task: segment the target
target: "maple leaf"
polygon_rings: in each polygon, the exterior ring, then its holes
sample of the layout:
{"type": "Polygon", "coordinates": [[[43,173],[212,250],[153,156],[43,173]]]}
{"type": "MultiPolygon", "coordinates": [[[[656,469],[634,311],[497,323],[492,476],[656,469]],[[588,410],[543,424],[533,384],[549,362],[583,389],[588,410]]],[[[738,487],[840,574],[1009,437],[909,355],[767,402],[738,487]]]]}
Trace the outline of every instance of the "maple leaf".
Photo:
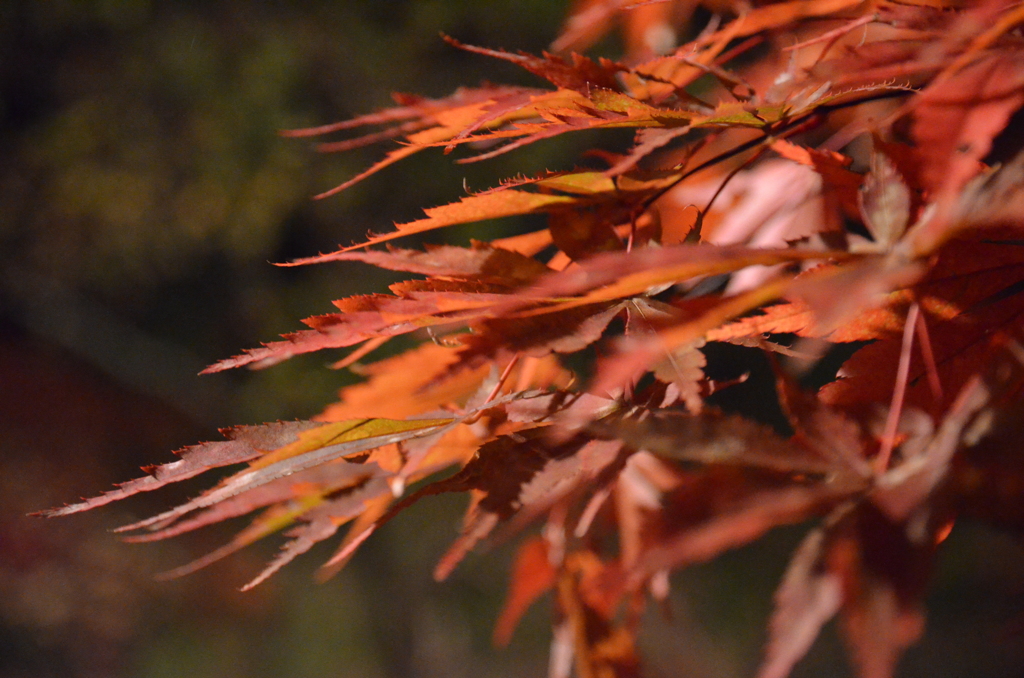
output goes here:
{"type": "Polygon", "coordinates": [[[56,516],[66,515],[87,510],[129,497],[140,492],[156,490],[170,483],[178,482],[193,477],[210,469],[243,463],[255,459],[265,450],[273,450],[293,443],[301,432],[319,426],[313,422],[283,422],[261,426],[242,426],[224,429],[220,432],[229,440],[225,442],[211,442],[185,448],[176,453],[182,457],[179,461],[144,468],[148,475],[119,485],[117,489],[79,503],[41,512],[43,516],[56,516]]]}
{"type": "Polygon", "coordinates": [[[939,212],[929,230],[932,239],[941,241],[953,231],[946,222],[963,187],[982,170],[981,161],[988,155],[993,140],[1003,129],[1013,114],[1024,106],[1024,55],[1019,52],[994,55],[968,67],[948,79],[936,83],[921,93],[914,109],[914,135],[921,153],[922,181],[933,194],[939,212]],[[948,229],[945,237],[940,233],[943,228],[948,229]]]}
{"type": "Polygon", "coordinates": [[[452,425],[455,419],[401,420],[361,419],[321,424],[311,427],[299,434],[297,440],[262,453],[250,460],[249,467],[226,478],[216,487],[206,491],[196,498],[165,512],[123,527],[119,531],[142,529],[162,529],[188,514],[261,487],[279,479],[316,466],[392,443],[431,434],[452,425]]]}
{"type": "MultiPolygon", "coordinates": [[[[565,663],[573,662],[578,676],[612,676],[624,678],[634,678],[641,675],[634,636],[627,625],[614,618],[616,595],[608,596],[606,580],[616,575],[615,563],[606,564],[591,551],[577,551],[567,556],[558,581],[557,592],[558,609],[563,620],[555,627],[552,653],[554,660],[562,656],[565,663]]],[[[552,667],[555,675],[568,675],[568,667],[556,666],[552,667]]]]}
{"type": "Polygon", "coordinates": [[[284,132],[285,136],[312,136],[369,125],[384,124],[405,120],[405,122],[382,133],[376,133],[345,142],[321,145],[320,149],[326,152],[347,150],[404,135],[408,144],[387,154],[385,158],[346,182],[320,194],[316,198],[325,198],[345,190],[375,173],[428,147],[435,142],[444,141],[461,132],[464,126],[471,124],[494,109],[513,108],[523,100],[528,100],[531,90],[509,87],[484,87],[473,89],[460,89],[453,96],[439,100],[433,100],[412,96],[397,96],[400,107],[321,127],[284,132]]]}
{"type": "Polygon", "coordinates": [[[671,19],[674,3],[649,3],[644,0],[620,0],[609,2],[598,0],[576,2],[561,33],[551,46],[557,51],[569,49],[584,49],[594,44],[608,31],[616,20],[623,21],[627,44],[627,52],[633,61],[643,61],[653,53],[663,54],[674,46],[675,31],[671,19]]]}
{"type": "MultiPolygon", "coordinates": [[[[984,240],[953,240],[939,252],[937,262],[927,277],[916,286],[915,293],[924,306],[924,322],[928,328],[932,358],[939,383],[944,385],[945,396],[935,393],[927,378],[928,364],[919,350],[912,354],[908,373],[906,402],[928,409],[944,409],[955,395],[954,387],[985,368],[990,358],[993,336],[1014,336],[1022,322],[1021,298],[1016,292],[1017,282],[1023,275],[1017,246],[984,240]]],[[[851,403],[857,401],[885,401],[893,388],[893,382],[883,380],[879,367],[893,375],[901,353],[902,320],[896,320],[894,331],[872,333],[881,340],[859,350],[842,368],[840,380],[825,386],[822,396],[832,403],[851,403]]],[[[905,315],[906,298],[895,297],[888,311],[900,319],[905,315]]]]}
{"type": "Polygon", "coordinates": [[[775,596],[775,609],[769,628],[771,639],[766,649],[764,660],[758,674],[759,678],[784,678],[811,647],[821,627],[839,611],[842,600],[842,580],[837,574],[821,570],[821,559],[825,534],[823,529],[817,528],[806,536],[794,555],[775,596]]]}
{"type": "MultiPolygon", "coordinates": [[[[399,95],[396,108],[291,135],[317,135],[381,125],[383,129],[320,147],[340,151],[380,141],[400,141],[382,160],[326,196],[428,147],[475,149],[458,162],[477,162],[564,134],[607,129],[633,129],[632,147],[594,155],[607,166],[525,172],[492,188],[425,211],[425,216],[358,244],[283,265],[360,263],[412,275],[383,292],[337,300],[337,312],[306,319],[309,328],[211,366],[207,373],[244,365],[264,367],[304,352],[352,347],[337,367],[349,367],[367,381],[344,388],[317,420],[226,429],[227,441],[186,448],[177,460],[101,496],[46,513],[65,516],[222,467],[247,464],[189,502],[124,528],[131,542],[161,539],[255,512],[249,525],[221,548],[168,574],[189,573],[272,533],[285,531],[286,545],[248,589],[347,524],[349,531],[321,573],[335,573],[378,528],[425,497],[458,492],[470,497],[462,529],[433,573],[442,580],[482,541],[507,539],[542,521],[545,526],[521,546],[494,639],[506,644],[526,608],[550,590],[555,610],[552,676],[635,676],[639,669],[635,637],[646,595],[667,596],[668,573],[749,543],[780,526],[817,521],[796,552],[777,593],[761,677],[786,677],[834,616],[861,677],[891,677],[902,652],[923,633],[926,586],[938,546],[960,512],[1020,531],[1024,469],[1013,454],[1023,377],[1021,218],[1024,156],[1012,135],[1024,104],[1020,3],[923,1],[790,0],[740,8],[672,53],[622,63],[576,55],[514,53],[448,42],[465,51],[517,64],[554,86],[540,89],[486,85],[437,100],[399,95]],[[723,414],[704,400],[723,385],[706,377],[711,342],[726,342],[795,359],[775,368],[776,397],[791,430],[783,432],[753,422],[750,412],[723,414]],[[545,214],[546,228],[489,243],[373,251],[366,246],[458,225],[527,214],[545,214]],[[786,369],[852,341],[862,344],[819,392],[802,391],[786,369]],[[435,340],[367,365],[366,357],[401,334],[435,340]]],[[[667,25],[668,3],[587,3],[558,45],[591,39],[621,17],[641,34],[667,25]]]]}
{"type": "Polygon", "coordinates": [[[608,325],[624,308],[624,304],[607,302],[571,308],[527,318],[498,318],[485,320],[474,326],[475,333],[461,337],[464,348],[459,351],[459,369],[471,368],[488,359],[500,361],[509,359],[516,354],[542,357],[550,353],[571,353],[579,351],[596,341],[603,333],[608,325]]]}
{"type": "Polygon", "coordinates": [[[637,555],[632,576],[635,585],[668,568],[709,559],[726,549],[742,545],[778,525],[802,522],[865,488],[868,472],[861,458],[863,446],[858,429],[830,427],[828,439],[821,434],[820,406],[798,411],[798,435],[787,441],[763,426],[738,417],[723,416],[710,410],[694,416],[670,412],[654,412],[643,418],[608,419],[590,424],[590,431],[624,441],[629,447],[685,464],[662,471],[661,501],[672,509],[651,518],[637,555]]]}
{"type": "Polygon", "coordinates": [[[534,517],[540,512],[535,503],[541,502],[543,508],[550,508],[556,498],[586,486],[608,466],[617,462],[621,444],[614,442],[593,441],[581,436],[557,445],[546,440],[547,432],[541,428],[501,438],[482,446],[476,458],[450,480],[437,483],[427,488],[427,493],[475,490],[474,501],[467,512],[462,533],[435,568],[435,579],[445,579],[471,548],[487,536],[502,522],[511,519],[518,511],[529,510],[534,517]],[[509,463],[510,456],[516,460],[514,464],[509,463]]]}
{"type": "Polygon", "coordinates": [[[534,537],[524,541],[518,549],[513,564],[511,583],[507,598],[496,623],[493,635],[495,644],[501,647],[507,646],[520,619],[535,600],[553,587],[556,581],[557,571],[552,565],[547,543],[541,537],[534,537]]]}
{"type": "Polygon", "coordinates": [[[439,247],[423,252],[396,250],[385,252],[340,252],[313,258],[299,263],[342,260],[364,261],[388,269],[429,275],[430,279],[392,285],[395,295],[367,295],[354,297],[334,302],[342,313],[312,317],[304,321],[313,329],[284,335],[285,341],[271,343],[206,368],[207,373],[248,365],[257,368],[266,367],[299,354],[330,348],[340,348],[409,333],[425,327],[441,325],[457,325],[488,314],[489,308],[496,305],[517,288],[536,279],[549,269],[539,262],[514,252],[479,243],[470,248],[439,247]]]}
{"type": "Polygon", "coordinates": [[[475,280],[507,285],[514,285],[532,282],[550,270],[541,263],[519,253],[477,241],[469,249],[450,246],[429,246],[425,252],[412,250],[392,249],[386,252],[340,252],[297,260],[283,265],[291,266],[334,261],[359,261],[389,270],[463,280],[475,280]]]}
{"type": "Polygon", "coordinates": [[[626,70],[626,67],[606,59],[601,59],[596,62],[582,55],[574,53],[570,55],[571,63],[556,55],[545,54],[540,58],[525,53],[513,54],[507,52],[466,45],[448,36],[444,36],[446,42],[463,50],[512,62],[537,75],[544,78],[557,87],[586,92],[594,88],[617,89],[618,84],[614,77],[618,72],[626,70]]]}
{"type": "Polygon", "coordinates": [[[280,555],[245,588],[257,585],[289,561],[335,533],[345,523],[362,515],[375,500],[394,497],[412,479],[423,477],[453,463],[452,454],[432,459],[428,452],[463,422],[478,417],[484,412],[529,395],[515,394],[482,404],[458,417],[401,420],[359,419],[325,423],[297,422],[225,430],[234,439],[227,443],[209,443],[184,450],[183,461],[157,468],[154,476],[126,483],[118,490],[81,503],[45,512],[53,516],[82,511],[172,482],[183,480],[210,468],[248,461],[248,467],[225,478],[215,487],[170,510],[117,529],[121,533],[148,530],[147,534],[127,536],[128,541],[150,541],[167,538],[262,508],[267,509],[229,543],[198,560],[165,573],[165,577],[179,576],[195,571],[298,521],[300,525],[286,534],[291,538],[280,555]],[[395,443],[407,444],[407,455],[401,455],[395,443]],[[427,442],[417,452],[415,446],[418,440],[427,442]],[[396,466],[392,460],[397,456],[403,460],[396,466]]]}
{"type": "Polygon", "coordinates": [[[949,505],[938,490],[950,472],[953,455],[962,446],[970,428],[1006,384],[990,383],[977,377],[964,386],[937,430],[922,435],[913,453],[908,444],[903,463],[877,477],[865,500],[840,504],[830,516],[824,528],[810,532],[796,554],[776,596],[777,606],[771,625],[772,635],[760,675],[765,678],[787,675],[793,664],[807,651],[822,625],[836,613],[844,614],[844,630],[863,676],[891,676],[899,653],[919,637],[923,629],[923,598],[930,562],[952,519],[949,505]]]}
{"type": "Polygon", "coordinates": [[[579,200],[568,196],[542,194],[509,189],[501,192],[467,196],[456,203],[439,207],[426,209],[427,218],[403,224],[396,225],[397,231],[393,233],[371,236],[365,243],[347,249],[354,249],[389,241],[398,237],[425,232],[454,225],[474,222],[480,220],[549,211],[555,208],[579,202],[579,200]]]}

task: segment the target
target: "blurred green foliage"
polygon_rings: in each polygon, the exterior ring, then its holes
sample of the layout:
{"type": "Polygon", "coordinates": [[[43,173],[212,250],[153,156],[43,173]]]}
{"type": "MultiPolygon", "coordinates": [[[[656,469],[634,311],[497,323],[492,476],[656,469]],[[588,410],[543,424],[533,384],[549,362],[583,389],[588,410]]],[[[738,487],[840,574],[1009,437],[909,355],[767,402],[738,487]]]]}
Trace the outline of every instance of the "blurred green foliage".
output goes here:
{"type": "Polygon", "coordinates": [[[323,207],[308,204],[310,194],[361,168],[374,150],[330,160],[329,170],[313,171],[306,144],[278,140],[272,132],[346,117],[385,105],[390,88],[444,95],[460,83],[473,82],[483,60],[457,53],[438,39],[439,30],[491,44],[511,41],[529,47],[542,45],[559,22],[560,3],[383,2],[243,3],[53,2],[4,4],[0,28],[5,50],[1,106],[6,151],[3,236],[8,255],[17,240],[30,263],[64,279],[104,288],[154,284],[192,274],[207,258],[221,253],[232,265],[270,259],[288,249],[286,230],[298,230],[316,243],[360,237],[366,229],[383,226],[373,217],[394,218],[418,205],[423,192],[414,175],[375,185],[323,207]],[[337,223],[343,209],[348,224],[337,223]]]}
{"type": "MultiPolygon", "coordinates": [[[[504,558],[442,588],[430,581],[431,566],[456,530],[459,507],[450,502],[383,533],[352,566],[324,588],[312,584],[312,558],[249,595],[234,592],[273,553],[260,546],[221,568],[170,584],[151,582],[154,573],[222,544],[230,532],[213,530],[188,541],[139,547],[122,545],[105,530],[133,517],[117,509],[58,525],[24,515],[136,475],[139,465],[167,458],[169,449],[218,436],[212,427],[316,414],[352,376],[323,369],[324,358],[300,359],[265,372],[195,377],[204,365],[301,326],[299,318],[331,311],[330,299],[381,290],[388,280],[360,266],[278,269],[267,263],[314,254],[420,215],[422,207],[447,202],[513,171],[511,161],[460,167],[438,153],[390,170],[330,200],[315,203],[310,197],[359,172],[385,152],[379,147],[320,157],[309,141],[280,139],[276,130],[321,124],[386,107],[394,90],[440,96],[483,79],[537,82],[513,68],[459,52],[442,43],[440,31],[472,43],[541,50],[556,32],[566,3],[545,1],[187,2],[165,3],[123,0],[51,0],[0,3],[0,361],[5,394],[0,399],[0,676],[282,676],[529,675],[544,667],[544,632],[536,633],[532,653],[511,653],[495,661],[489,645],[490,624],[503,596],[504,558]]],[[[532,156],[531,163],[571,162],[572,155],[555,145],[532,156]]],[[[158,510],[167,496],[140,499],[130,511],[158,510]]]]}
{"type": "MultiPolygon", "coordinates": [[[[386,107],[393,89],[443,97],[459,85],[487,79],[536,82],[515,68],[454,50],[438,38],[441,31],[471,42],[539,50],[553,37],[566,6],[558,2],[379,1],[286,3],[204,2],[169,3],[55,0],[51,2],[9,2],[0,6],[0,175],[0,263],[8,276],[2,290],[8,314],[32,305],[38,286],[22,282],[31,275],[89,297],[132,327],[195,353],[195,368],[297,327],[299,317],[330,311],[329,299],[376,290],[386,281],[375,273],[319,268],[284,271],[266,264],[316,253],[419,216],[421,208],[457,198],[465,185],[480,189],[517,169],[572,162],[557,144],[533,153],[531,159],[459,167],[437,157],[415,159],[330,200],[315,203],[309,197],[357,173],[383,154],[381,147],[319,158],[308,142],[279,139],[275,130],[321,124],[386,107]]],[[[312,415],[346,377],[309,375],[311,362],[254,378],[229,376],[241,394],[207,417],[208,423],[312,415]]],[[[156,374],[148,374],[148,388],[175,401],[156,374]]],[[[75,337],[55,338],[75,348],[75,337]]]]}

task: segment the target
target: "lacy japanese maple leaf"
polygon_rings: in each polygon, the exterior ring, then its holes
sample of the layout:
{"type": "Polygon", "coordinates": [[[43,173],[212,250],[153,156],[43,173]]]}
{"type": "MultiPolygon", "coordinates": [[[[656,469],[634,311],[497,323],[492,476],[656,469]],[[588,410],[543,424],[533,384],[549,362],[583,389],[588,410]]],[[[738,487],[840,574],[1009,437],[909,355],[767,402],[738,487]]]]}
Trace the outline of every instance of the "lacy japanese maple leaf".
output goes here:
{"type": "Polygon", "coordinates": [[[382,292],[337,300],[337,312],[307,319],[308,328],[207,368],[265,367],[303,352],[353,347],[335,367],[350,367],[367,380],[344,389],[318,420],[226,429],[227,441],[187,448],[180,459],[96,498],[49,512],[56,516],[85,510],[221,467],[245,465],[188,503],[128,527],[133,542],[165,538],[232,517],[260,512],[230,544],[170,574],[190,572],[276,531],[287,530],[284,549],[250,587],[348,523],[351,527],[323,572],[331,574],[392,517],[432,494],[466,493],[470,501],[461,533],[434,572],[442,580],[477,544],[543,526],[520,549],[495,639],[505,644],[526,608],[548,590],[554,597],[553,676],[634,676],[639,669],[635,638],[646,596],[666,597],[670,572],[755,540],[776,527],[815,521],[779,586],[761,677],[782,678],[802,658],[826,622],[836,615],[860,677],[891,677],[902,651],[924,633],[924,592],[939,545],[961,512],[1019,530],[1024,472],[1010,454],[1021,391],[1024,191],[1019,129],[1024,97],[1020,2],[794,0],[750,7],[739,2],[688,44],[658,56],[646,33],[666,24],[670,3],[584,2],[557,45],[582,44],[622,19],[638,33],[628,63],[568,54],[529,55],[449,43],[470,53],[515,63],[548,83],[538,88],[481,85],[438,100],[399,95],[396,107],[350,121],[289,134],[317,135],[381,125],[383,130],[320,146],[327,152],[398,140],[379,163],[325,194],[335,193],[414,153],[433,148],[477,152],[459,161],[480,161],[564,134],[634,129],[633,145],[562,169],[534,168],[493,188],[426,210],[424,217],[358,243],[285,265],[368,265],[412,275],[382,292]],[[707,405],[704,398],[723,387],[705,376],[716,341],[787,356],[776,369],[778,402],[790,425],[784,433],[707,405]],[[529,214],[546,214],[546,228],[489,243],[378,250],[371,246],[456,225],[529,214]],[[818,393],[804,392],[790,378],[834,345],[863,344],[818,393]],[[362,362],[395,336],[434,340],[369,364],[362,362]]]}

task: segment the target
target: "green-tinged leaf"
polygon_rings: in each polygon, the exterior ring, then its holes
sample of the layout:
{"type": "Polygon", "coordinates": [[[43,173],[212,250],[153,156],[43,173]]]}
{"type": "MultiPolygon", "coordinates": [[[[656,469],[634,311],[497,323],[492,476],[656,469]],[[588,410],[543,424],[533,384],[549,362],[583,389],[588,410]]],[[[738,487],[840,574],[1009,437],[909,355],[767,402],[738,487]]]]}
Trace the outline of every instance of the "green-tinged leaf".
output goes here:
{"type": "Polygon", "coordinates": [[[319,426],[328,433],[321,436],[314,434],[296,443],[285,455],[275,455],[272,461],[234,474],[193,500],[150,518],[122,527],[119,531],[146,529],[156,530],[167,526],[193,511],[208,507],[291,474],[350,455],[405,440],[440,432],[456,424],[457,420],[453,418],[436,420],[361,420],[319,426]],[[339,442],[331,442],[337,437],[339,442]]]}
{"type": "MultiPolygon", "coordinates": [[[[400,420],[382,419],[358,419],[324,424],[319,427],[301,432],[297,441],[262,456],[250,463],[250,470],[263,469],[301,455],[332,446],[399,435],[401,436],[427,429],[435,430],[453,422],[452,418],[445,419],[400,420]]],[[[396,440],[389,440],[379,444],[387,444],[396,440]]]]}
{"type": "Polygon", "coordinates": [[[764,111],[750,107],[746,104],[738,103],[728,103],[720,106],[711,115],[695,118],[692,123],[692,127],[751,127],[760,129],[771,123],[778,121],[781,117],[782,110],[776,107],[769,108],[764,111]]]}
{"type": "Polygon", "coordinates": [[[616,187],[613,179],[600,172],[577,172],[559,175],[537,181],[536,185],[572,194],[587,195],[614,191],[616,187]]]}

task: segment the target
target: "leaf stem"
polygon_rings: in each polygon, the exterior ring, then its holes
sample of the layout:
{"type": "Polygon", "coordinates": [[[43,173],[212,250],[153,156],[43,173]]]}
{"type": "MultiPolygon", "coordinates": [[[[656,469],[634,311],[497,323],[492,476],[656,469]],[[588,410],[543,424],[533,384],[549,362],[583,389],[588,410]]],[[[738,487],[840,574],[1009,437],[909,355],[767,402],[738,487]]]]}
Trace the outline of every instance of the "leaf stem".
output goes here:
{"type": "Polygon", "coordinates": [[[885,428],[881,440],[881,447],[875,461],[875,469],[878,474],[884,473],[888,466],[894,446],[895,440],[905,396],[916,325],[918,321],[920,307],[917,302],[912,302],[905,323],[900,357],[894,390],[885,428]]]}

